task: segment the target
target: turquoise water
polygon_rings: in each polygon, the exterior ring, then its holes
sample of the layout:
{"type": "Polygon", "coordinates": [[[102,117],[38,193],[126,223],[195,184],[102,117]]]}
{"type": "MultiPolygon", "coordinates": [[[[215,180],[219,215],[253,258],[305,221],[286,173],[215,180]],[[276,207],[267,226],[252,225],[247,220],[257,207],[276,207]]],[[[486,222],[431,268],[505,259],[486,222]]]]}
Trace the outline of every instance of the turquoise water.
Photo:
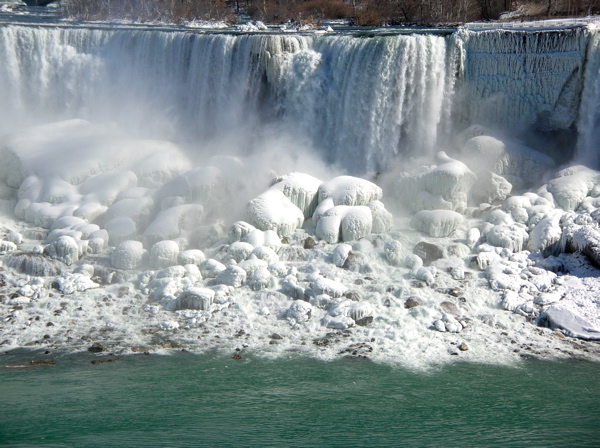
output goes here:
{"type": "MultiPolygon", "coordinates": [[[[0,367],[0,446],[106,447],[178,446],[287,447],[492,446],[513,447],[532,446],[597,446],[600,442],[600,387],[598,364],[574,361],[564,362],[525,361],[517,367],[455,364],[424,373],[375,364],[367,360],[345,359],[327,363],[298,357],[274,360],[247,358],[236,360],[219,356],[182,354],[170,356],[133,356],[117,358],[96,358],[92,354],[58,357],[54,366],[23,369],[0,367]],[[111,362],[91,364],[94,359],[115,359],[111,362]]],[[[1,366],[23,359],[22,354],[0,356],[1,366]]]]}

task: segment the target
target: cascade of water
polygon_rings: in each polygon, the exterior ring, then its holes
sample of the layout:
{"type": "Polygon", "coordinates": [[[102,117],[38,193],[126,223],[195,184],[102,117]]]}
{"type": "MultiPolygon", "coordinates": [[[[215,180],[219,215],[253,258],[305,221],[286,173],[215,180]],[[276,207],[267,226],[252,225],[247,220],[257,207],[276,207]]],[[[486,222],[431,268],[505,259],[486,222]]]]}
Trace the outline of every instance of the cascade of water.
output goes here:
{"type": "Polygon", "coordinates": [[[447,43],[445,38],[430,35],[359,38],[348,36],[323,37],[208,34],[135,30],[97,30],[12,26],[2,28],[1,55],[7,63],[0,69],[1,103],[9,106],[2,121],[76,117],[100,121],[115,121],[128,128],[151,129],[154,134],[169,138],[181,133],[204,139],[227,131],[250,135],[257,122],[265,117],[276,118],[282,131],[302,134],[332,162],[341,164],[352,171],[384,170],[398,153],[418,154],[432,151],[448,94],[447,43]]]}
{"type": "Polygon", "coordinates": [[[600,30],[595,30],[589,43],[587,61],[585,72],[585,82],[582,94],[581,106],[578,124],[579,136],[577,150],[577,155],[579,160],[586,165],[592,168],[600,169],[600,159],[599,155],[600,149],[600,30]]]}
{"type": "Polygon", "coordinates": [[[580,96],[583,80],[583,66],[589,34],[588,29],[582,29],[537,32],[496,30],[462,33],[466,48],[464,95],[464,104],[467,109],[467,121],[520,132],[533,126],[542,131],[564,130],[572,126],[577,118],[580,96]]]}
{"type": "Polygon", "coordinates": [[[362,38],[350,35],[235,35],[137,29],[98,29],[4,25],[0,29],[0,89],[0,131],[12,130],[20,124],[79,117],[96,122],[116,122],[123,128],[149,136],[173,140],[204,141],[231,133],[237,136],[235,144],[249,149],[261,144],[261,129],[269,128],[306,141],[329,161],[355,173],[386,171],[405,157],[429,156],[442,147],[452,123],[461,127],[475,123],[518,132],[531,125],[545,131],[571,129],[577,122],[581,137],[579,153],[593,164],[598,118],[598,36],[590,42],[590,29],[535,32],[494,30],[477,32],[462,30],[450,36],[428,35],[396,35],[362,38]],[[586,67],[584,101],[579,108],[584,79],[584,65],[587,47],[590,60],[586,67]]]}

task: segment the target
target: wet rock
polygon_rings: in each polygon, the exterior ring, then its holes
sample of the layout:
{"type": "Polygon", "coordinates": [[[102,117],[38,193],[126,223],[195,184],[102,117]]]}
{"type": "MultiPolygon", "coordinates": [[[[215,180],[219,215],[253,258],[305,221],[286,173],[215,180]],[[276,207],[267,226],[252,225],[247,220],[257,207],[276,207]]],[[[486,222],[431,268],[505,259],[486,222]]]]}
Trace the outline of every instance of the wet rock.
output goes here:
{"type": "Polygon", "coordinates": [[[309,236],[305,239],[303,247],[305,248],[303,249],[313,249],[317,244],[314,238],[313,238],[309,236]]]}
{"type": "Polygon", "coordinates": [[[235,353],[232,357],[232,359],[237,360],[239,360],[243,359],[241,355],[239,353],[235,353]]]}
{"type": "Polygon", "coordinates": [[[415,308],[413,307],[421,306],[421,303],[414,297],[410,297],[405,301],[404,306],[406,309],[415,308]]]}
{"type": "Polygon", "coordinates": [[[462,314],[458,307],[453,303],[451,302],[445,301],[440,304],[440,308],[442,312],[449,314],[456,317],[461,315],[462,314]]]}
{"type": "Polygon", "coordinates": [[[469,349],[468,345],[464,342],[462,342],[458,347],[459,350],[464,351],[468,351],[469,349]]]}
{"type": "Polygon", "coordinates": [[[355,324],[358,326],[366,326],[373,322],[374,318],[373,316],[365,316],[365,317],[355,320],[355,324]]]}
{"type": "Polygon", "coordinates": [[[56,364],[53,360],[33,360],[35,361],[30,361],[10,363],[5,365],[5,367],[10,368],[26,368],[47,367],[52,366],[56,364]]]}
{"type": "Polygon", "coordinates": [[[270,337],[271,339],[276,340],[282,340],[283,338],[282,336],[276,333],[273,333],[270,337]]]}
{"type": "Polygon", "coordinates": [[[91,345],[93,346],[88,347],[88,349],[87,350],[92,353],[98,353],[103,351],[104,349],[104,347],[99,343],[95,343],[91,345]]]}
{"type": "Polygon", "coordinates": [[[443,249],[439,246],[435,244],[425,242],[421,241],[413,248],[413,253],[420,257],[423,261],[424,265],[426,266],[439,259],[443,258],[443,249]]]}

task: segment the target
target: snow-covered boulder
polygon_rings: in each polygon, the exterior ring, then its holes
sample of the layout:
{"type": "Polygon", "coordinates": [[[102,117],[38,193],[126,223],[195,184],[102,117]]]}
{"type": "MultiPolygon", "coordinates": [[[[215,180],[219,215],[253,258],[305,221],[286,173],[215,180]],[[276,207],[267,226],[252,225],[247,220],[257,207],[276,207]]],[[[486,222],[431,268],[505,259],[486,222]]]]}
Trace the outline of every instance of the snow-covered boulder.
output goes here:
{"type": "Polygon", "coordinates": [[[371,234],[373,222],[373,218],[370,207],[364,206],[334,206],[325,213],[319,220],[316,227],[315,234],[318,238],[324,240],[329,243],[335,243],[339,241],[354,241],[371,234]]]}
{"type": "Polygon", "coordinates": [[[556,166],[550,157],[520,143],[512,141],[503,141],[494,137],[481,135],[473,138],[466,142],[461,152],[464,157],[465,162],[476,174],[484,170],[489,170],[496,174],[506,177],[513,176],[525,184],[533,184],[541,179],[544,173],[556,166]]]}
{"type": "Polygon", "coordinates": [[[156,242],[150,249],[150,263],[152,267],[160,269],[177,264],[177,261],[180,250],[179,245],[175,241],[169,240],[156,242]]]}
{"type": "Polygon", "coordinates": [[[545,310],[539,317],[539,321],[541,325],[549,327],[553,329],[560,329],[569,336],[582,339],[591,340],[600,340],[600,328],[595,327],[588,321],[569,310],[561,307],[560,305],[552,305],[545,310]]]}
{"type": "Polygon", "coordinates": [[[402,254],[402,244],[396,240],[392,240],[385,244],[383,249],[384,249],[385,258],[386,258],[388,262],[392,265],[398,266],[404,262],[404,257],[402,254]]]}
{"type": "Polygon", "coordinates": [[[224,188],[223,176],[220,170],[215,167],[210,166],[208,167],[197,167],[183,173],[166,183],[157,191],[156,196],[159,202],[164,199],[170,197],[182,197],[185,204],[202,204],[207,205],[212,202],[214,193],[215,194],[224,188]]]}
{"type": "Polygon", "coordinates": [[[319,197],[319,188],[323,181],[307,174],[294,172],[286,175],[275,178],[271,183],[271,187],[280,191],[296,206],[303,212],[305,219],[311,217],[318,203],[319,197]]]}
{"type": "Polygon", "coordinates": [[[182,232],[191,230],[198,227],[202,222],[204,218],[204,209],[202,205],[196,204],[185,204],[171,207],[159,213],[155,219],[150,223],[143,233],[144,242],[147,247],[159,241],[167,239],[174,239],[182,236],[182,232]]]}
{"type": "Polygon", "coordinates": [[[228,235],[229,239],[229,243],[231,244],[238,241],[242,241],[244,237],[257,228],[248,223],[244,221],[238,221],[233,224],[230,228],[228,235]]]}
{"type": "Polygon", "coordinates": [[[264,231],[257,229],[255,229],[243,237],[242,241],[249,243],[255,248],[260,247],[267,247],[271,249],[277,253],[282,245],[281,239],[277,233],[272,230],[268,230],[264,231]]]}
{"type": "Polygon", "coordinates": [[[332,254],[333,264],[339,267],[342,267],[346,261],[353,247],[348,244],[339,244],[334,250],[332,254]]]}
{"type": "Polygon", "coordinates": [[[247,277],[247,273],[243,268],[239,266],[234,265],[228,267],[224,270],[218,273],[216,280],[219,284],[231,286],[235,288],[241,287],[246,281],[247,277]]]}
{"type": "Polygon", "coordinates": [[[410,222],[411,227],[417,230],[427,233],[433,237],[445,237],[449,235],[463,223],[464,219],[459,213],[449,210],[423,210],[414,215],[410,222]]]}
{"type": "Polygon", "coordinates": [[[289,236],[297,229],[302,227],[304,220],[304,213],[286,197],[282,191],[273,187],[247,203],[247,214],[251,223],[257,228],[264,231],[269,230],[273,230],[281,237],[289,236]]]}
{"type": "Polygon", "coordinates": [[[204,278],[216,278],[220,273],[226,269],[225,265],[218,261],[213,259],[208,259],[200,264],[200,269],[201,273],[204,278]]]}
{"type": "Polygon", "coordinates": [[[318,294],[326,294],[334,298],[342,297],[347,290],[347,288],[345,285],[335,280],[329,279],[323,277],[319,277],[311,283],[311,288],[318,294]]]}
{"type": "Polygon", "coordinates": [[[489,170],[485,169],[478,172],[476,181],[471,189],[470,196],[475,204],[487,203],[492,204],[496,202],[503,201],[508,197],[512,190],[513,186],[507,179],[489,170]]]}
{"type": "Polygon", "coordinates": [[[547,183],[547,190],[552,194],[555,201],[559,206],[565,210],[576,210],[579,206],[592,191],[596,185],[600,185],[600,172],[591,169],[581,165],[577,165],[562,170],[557,173],[557,177],[547,183]]]}
{"type": "Polygon", "coordinates": [[[493,246],[506,248],[514,252],[520,252],[525,248],[529,238],[528,232],[521,226],[514,224],[516,225],[496,225],[486,233],[486,238],[488,243],[493,246]]]}
{"type": "Polygon", "coordinates": [[[402,203],[410,207],[413,212],[424,209],[430,209],[441,201],[451,204],[451,210],[462,212],[467,208],[467,195],[477,177],[464,163],[449,157],[443,152],[439,152],[436,156],[437,166],[421,173],[400,179],[396,187],[396,192],[402,203]],[[420,195],[421,200],[414,201],[420,195]]]}
{"type": "Polygon", "coordinates": [[[311,319],[312,313],[312,305],[309,303],[302,300],[295,300],[290,306],[285,313],[285,318],[293,324],[298,324],[303,323],[311,319]]]}
{"type": "Polygon", "coordinates": [[[367,205],[372,202],[380,200],[383,194],[381,188],[367,180],[350,176],[339,176],[321,184],[318,191],[318,201],[320,203],[329,198],[333,201],[333,205],[344,205],[348,206],[367,205]]]}
{"type": "Polygon", "coordinates": [[[141,242],[137,241],[129,240],[121,243],[117,246],[111,255],[111,263],[114,268],[128,270],[136,269],[140,267],[144,256],[145,251],[141,242]]]}
{"type": "Polygon", "coordinates": [[[183,266],[190,265],[194,265],[198,266],[206,260],[205,254],[199,249],[189,249],[191,250],[186,250],[179,253],[177,260],[178,264],[183,266]]]}
{"type": "Polygon", "coordinates": [[[185,309],[202,310],[208,310],[213,302],[215,295],[215,291],[209,288],[191,287],[180,293],[177,298],[169,303],[165,308],[172,311],[185,309]]]}
{"type": "Polygon", "coordinates": [[[76,240],[69,236],[61,236],[53,243],[47,246],[46,247],[45,251],[48,255],[61,261],[68,266],[79,260],[80,250],[76,240]]]}

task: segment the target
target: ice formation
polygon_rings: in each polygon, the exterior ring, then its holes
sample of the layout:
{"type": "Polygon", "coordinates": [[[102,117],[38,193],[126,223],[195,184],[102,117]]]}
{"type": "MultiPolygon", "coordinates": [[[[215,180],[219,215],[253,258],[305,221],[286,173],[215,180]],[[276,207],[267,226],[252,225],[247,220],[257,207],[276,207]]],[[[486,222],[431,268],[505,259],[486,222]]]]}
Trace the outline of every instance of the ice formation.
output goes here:
{"type": "Polygon", "coordinates": [[[567,32],[477,32],[466,29],[447,35],[384,35],[361,39],[340,32],[329,35],[226,34],[36,27],[13,24],[0,27],[0,84],[0,130],[24,129],[1,138],[0,191],[0,255],[4,270],[0,274],[0,350],[19,346],[85,348],[82,337],[105,340],[117,352],[180,346],[194,350],[253,350],[266,354],[301,352],[325,358],[368,355],[386,361],[428,364],[456,358],[501,363],[535,351],[539,356],[600,358],[584,340],[597,339],[600,250],[600,176],[596,170],[598,34],[585,27],[567,32]],[[575,147],[563,143],[578,128],[577,154],[583,156],[585,167],[569,162],[575,147]],[[453,138],[455,123],[469,127],[453,138]],[[558,143],[548,138],[561,132],[567,136],[558,143]],[[14,51],[20,47],[40,49],[33,53],[14,51]],[[26,123],[47,123],[25,129],[26,123]]]}

